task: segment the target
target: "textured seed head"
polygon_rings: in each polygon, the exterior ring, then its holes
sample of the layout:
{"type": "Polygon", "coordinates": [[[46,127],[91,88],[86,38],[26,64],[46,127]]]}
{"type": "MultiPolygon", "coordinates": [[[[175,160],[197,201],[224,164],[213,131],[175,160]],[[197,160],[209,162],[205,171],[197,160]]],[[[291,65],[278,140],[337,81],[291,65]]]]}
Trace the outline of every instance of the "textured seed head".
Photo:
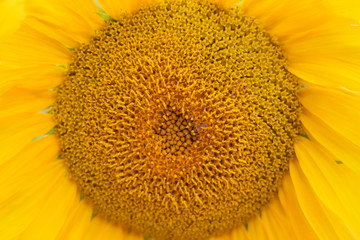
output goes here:
{"type": "Polygon", "coordinates": [[[296,96],[298,80],[286,70],[286,61],[280,48],[262,28],[250,17],[242,15],[238,8],[224,10],[209,2],[187,0],[165,3],[142,9],[117,21],[108,22],[90,43],[76,49],[66,78],[58,90],[57,100],[53,110],[57,123],[56,130],[60,140],[62,157],[66,163],[72,178],[99,215],[125,227],[157,239],[202,239],[229,231],[244,223],[270,201],[281,183],[282,177],[294,155],[294,140],[300,129],[298,118],[300,106],[296,96]]]}

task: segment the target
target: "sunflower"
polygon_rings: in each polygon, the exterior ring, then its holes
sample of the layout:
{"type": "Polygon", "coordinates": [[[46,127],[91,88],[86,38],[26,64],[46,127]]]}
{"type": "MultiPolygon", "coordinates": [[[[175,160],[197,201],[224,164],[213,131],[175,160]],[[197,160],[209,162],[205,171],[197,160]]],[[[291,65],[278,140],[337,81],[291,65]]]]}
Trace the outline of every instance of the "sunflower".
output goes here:
{"type": "Polygon", "coordinates": [[[358,1],[318,0],[249,0],[243,1],[219,0],[120,1],[112,0],[27,0],[5,0],[0,3],[1,24],[0,31],[0,100],[1,168],[0,239],[276,239],[357,239],[360,235],[359,181],[360,123],[360,5],[358,1]]]}

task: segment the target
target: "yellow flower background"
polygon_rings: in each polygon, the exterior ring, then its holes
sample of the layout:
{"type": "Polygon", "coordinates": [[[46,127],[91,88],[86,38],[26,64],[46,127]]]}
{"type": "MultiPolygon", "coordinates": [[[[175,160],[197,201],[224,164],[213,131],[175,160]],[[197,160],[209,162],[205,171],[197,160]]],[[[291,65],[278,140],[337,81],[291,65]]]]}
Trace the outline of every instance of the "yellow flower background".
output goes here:
{"type": "MultiPolygon", "coordinates": [[[[285,176],[277,197],[246,225],[218,239],[357,239],[360,235],[360,174],[360,2],[356,0],[245,0],[240,3],[236,1],[216,0],[222,7],[232,7],[238,4],[247,15],[256,17],[271,35],[277,38],[288,60],[288,70],[301,79],[302,87],[298,97],[304,108],[300,118],[308,137],[299,136],[295,145],[297,160],[290,162],[290,171],[285,176]]],[[[92,218],[92,208],[80,200],[80,193],[75,184],[68,180],[67,171],[62,161],[57,159],[59,154],[58,140],[50,131],[54,126],[53,117],[45,111],[55,100],[54,88],[59,85],[66,75],[66,67],[71,60],[71,49],[90,41],[95,31],[105,24],[95,2],[90,0],[1,0],[0,5],[0,208],[0,239],[145,239],[140,235],[130,233],[98,217],[92,218]]],[[[122,12],[134,12],[149,1],[133,0],[98,0],[101,7],[114,19],[120,18],[122,12]]]]}

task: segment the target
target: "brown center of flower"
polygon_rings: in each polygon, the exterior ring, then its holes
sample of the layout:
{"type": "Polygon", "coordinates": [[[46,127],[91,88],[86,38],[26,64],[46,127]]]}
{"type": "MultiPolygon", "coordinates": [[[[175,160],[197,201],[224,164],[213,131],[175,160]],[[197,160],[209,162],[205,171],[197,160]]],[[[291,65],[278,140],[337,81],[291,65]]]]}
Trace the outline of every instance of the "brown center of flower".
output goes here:
{"type": "Polygon", "coordinates": [[[176,110],[176,106],[170,106],[172,105],[166,107],[166,109],[163,114],[158,123],[153,128],[155,133],[162,137],[160,147],[161,145],[162,153],[165,157],[170,154],[173,155],[185,154],[189,152],[188,148],[190,148],[193,142],[197,141],[196,140],[197,131],[201,129],[202,126],[206,126],[204,124],[197,126],[188,117],[183,115],[181,112],[176,110]]]}
{"type": "Polygon", "coordinates": [[[289,161],[294,158],[294,140],[300,129],[298,118],[300,106],[296,96],[299,81],[286,70],[286,61],[280,48],[253,18],[242,15],[238,8],[224,10],[209,2],[187,0],[161,4],[142,9],[135,13],[123,16],[120,20],[108,22],[89,43],[76,49],[66,78],[57,91],[58,95],[53,110],[57,123],[56,131],[60,139],[61,155],[69,170],[70,176],[78,185],[86,199],[100,216],[131,230],[141,232],[146,236],[158,239],[202,239],[227,232],[245,223],[272,199],[281,183],[284,172],[288,169],[289,161]]]}

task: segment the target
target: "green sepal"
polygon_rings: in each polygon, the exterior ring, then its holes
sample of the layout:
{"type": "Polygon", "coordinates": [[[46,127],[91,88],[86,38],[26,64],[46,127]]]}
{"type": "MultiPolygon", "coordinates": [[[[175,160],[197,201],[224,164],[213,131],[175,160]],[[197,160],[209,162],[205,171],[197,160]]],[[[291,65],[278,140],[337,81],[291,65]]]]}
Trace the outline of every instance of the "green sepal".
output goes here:
{"type": "Polygon", "coordinates": [[[307,134],[299,133],[298,135],[303,137],[309,140],[311,140],[307,134]]]}
{"type": "Polygon", "coordinates": [[[107,13],[102,9],[99,9],[99,12],[96,13],[102,18],[104,22],[114,21],[114,19],[107,13]]]}

